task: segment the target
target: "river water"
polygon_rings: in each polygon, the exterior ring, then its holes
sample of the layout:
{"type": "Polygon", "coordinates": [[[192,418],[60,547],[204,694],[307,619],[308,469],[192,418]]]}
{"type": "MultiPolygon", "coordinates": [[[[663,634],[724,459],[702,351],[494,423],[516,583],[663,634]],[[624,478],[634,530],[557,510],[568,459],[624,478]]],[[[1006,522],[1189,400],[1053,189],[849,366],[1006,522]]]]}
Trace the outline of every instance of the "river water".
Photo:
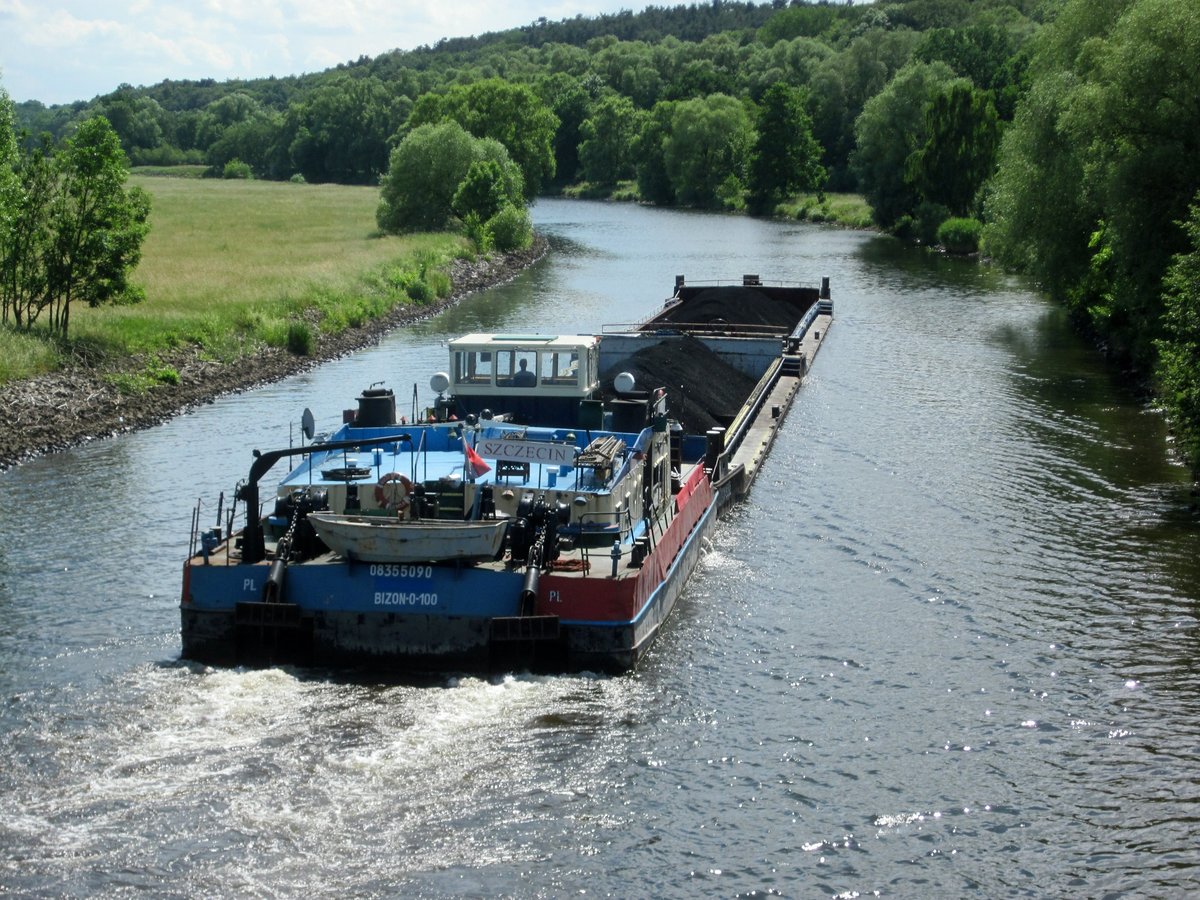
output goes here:
{"type": "Polygon", "coordinates": [[[370,349],[278,384],[218,400],[159,427],[31,461],[0,477],[0,895],[369,896],[1177,896],[1200,890],[1199,513],[1184,470],[1170,463],[1163,419],[1140,404],[1028,285],[973,262],[940,258],[864,233],[614,205],[543,200],[534,218],[553,243],[551,256],[516,280],[370,349]],[[770,280],[832,281],[836,323],[749,499],[729,514],[645,666],[629,677],[452,677],[425,684],[369,684],[304,670],[215,670],[178,661],[178,585],[192,505],[245,477],[252,448],[285,445],[306,405],[330,428],[362,387],[385,378],[406,404],[415,382],[423,404],[448,338],[472,329],[580,332],[644,316],[669,293],[677,272],[699,281],[755,272],[770,280]]]}

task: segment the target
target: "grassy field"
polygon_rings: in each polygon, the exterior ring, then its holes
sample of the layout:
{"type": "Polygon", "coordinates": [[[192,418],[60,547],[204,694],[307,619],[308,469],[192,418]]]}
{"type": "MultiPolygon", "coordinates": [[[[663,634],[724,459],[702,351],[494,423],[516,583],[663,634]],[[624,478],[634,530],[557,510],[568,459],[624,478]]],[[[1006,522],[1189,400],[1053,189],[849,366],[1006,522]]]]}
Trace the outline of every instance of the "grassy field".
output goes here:
{"type": "Polygon", "coordinates": [[[399,304],[426,303],[450,292],[449,279],[439,268],[470,250],[464,238],[447,234],[379,236],[373,219],[379,194],[376,188],[229,180],[206,180],[135,175],[130,180],[152,194],[151,227],[134,280],[146,290],[146,301],[130,307],[72,307],[70,343],[58,348],[36,333],[31,336],[0,329],[0,383],[62,366],[74,357],[91,361],[165,352],[191,343],[217,358],[227,359],[266,343],[304,353],[318,331],[336,331],[385,313],[399,304]]]}
{"type": "Polygon", "coordinates": [[[827,193],[820,196],[814,194],[802,195],[778,207],[777,211],[780,215],[805,221],[830,223],[852,228],[865,229],[873,227],[871,208],[862,195],[846,193],[827,193]]]}

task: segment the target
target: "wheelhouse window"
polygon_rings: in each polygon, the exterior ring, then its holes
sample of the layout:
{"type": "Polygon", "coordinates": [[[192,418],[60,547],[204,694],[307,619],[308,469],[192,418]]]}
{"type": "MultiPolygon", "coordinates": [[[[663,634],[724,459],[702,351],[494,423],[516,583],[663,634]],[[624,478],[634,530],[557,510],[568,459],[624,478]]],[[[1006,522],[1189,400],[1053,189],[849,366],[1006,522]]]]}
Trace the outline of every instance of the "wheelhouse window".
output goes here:
{"type": "Polygon", "coordinates": [[[537,385],[537,352],[515,349],[497,351],[497,384],[503,386],[530,387],[537,385]]]}
{"type": "Polygon", "coordinates": [[[540,370],[543,384],[562,385],[576,385],[578,381],[579,366],[578,361],[578,352],[573,350],[566,350],[552,351],[541,351],[540,370]]]}
{"type": "Polygon", "coordinates": [[[495,365],[492,351],[478,351],[461,351],[455,354],[455,382],[459,384],[487,385],[492,383],[495,365]]]}

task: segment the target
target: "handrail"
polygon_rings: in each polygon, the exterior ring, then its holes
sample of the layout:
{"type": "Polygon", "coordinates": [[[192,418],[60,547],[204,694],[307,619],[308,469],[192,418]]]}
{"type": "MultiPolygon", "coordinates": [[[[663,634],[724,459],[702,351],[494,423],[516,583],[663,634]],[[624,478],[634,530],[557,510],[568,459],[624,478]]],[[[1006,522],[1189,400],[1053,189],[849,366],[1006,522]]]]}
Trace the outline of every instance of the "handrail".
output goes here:
{"type": "Polygon", "coordinates": [[[760,379],[751,395],[755,399],[748,405],[744,405],[735,420],[726,430],[726,444],[722,457],[731,456],[739,447],[750,421],[758,414],[782,373],[783,358],[775,358],[760,379]]]}
{"type": "Polygon", "coordinates": [[[257,450],[253,451],[254,460],[247,480],[234,499],[246,502],[247,519],[243,534],[243,563],[252,564],[261,561],[265,555],[265,545],[261,522],[258,517],[259,496],[258,487],[259,480],[281,459],[293,456],[339,450],[348,450],[413,440],[410,434],[394,434],[384,437],[330,442],[264,452],[257,450]]]}
{"type": "Polygon", "coordinates": [[[735,323],[699,322],[666,322],[656,323],[652,318],[636,323],[614,323],[601,325],[603,334],[651,334],[677,332],[683,334],[709,333],[743,337],[779,338],[789,334],[794,330],[789,327],[735,323]]]}
{"type": "MultiPolygon", "coordinates": [[[[739,447],[749,423],[761,410],[767,398],[782,374],[783,356],[774,360],[757,384],[752,394],[754,401],[740,410],[737,417],[726,430],[725,450],[718,459],[723,460],[730,458],[739,447]]],[[[811,306],[791,336],[799,342],[822,312],[820,300],[811,306]]]]}

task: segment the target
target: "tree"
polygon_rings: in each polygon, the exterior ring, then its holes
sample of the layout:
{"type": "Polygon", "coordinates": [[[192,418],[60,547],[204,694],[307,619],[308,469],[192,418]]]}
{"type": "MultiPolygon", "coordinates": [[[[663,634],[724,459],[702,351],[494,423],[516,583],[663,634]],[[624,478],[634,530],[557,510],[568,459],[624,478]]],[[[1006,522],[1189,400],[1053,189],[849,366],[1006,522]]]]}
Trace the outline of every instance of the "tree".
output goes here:
{"type": "Polygon", "coordinates": [[[924,33],[914,52],[914,59],[924,62],[942,61],[948,64],[956,74],[969,79],[980,89],[998,91],[1005,87],[1012,73],[1008,63],[1015,51],[1013,38],[997,24],[977,24],[966,27],[932,29],[924,33]]]}
{"type": "Polygon", "coordinates": [[[964,82],[955,82],[934,97],[925,114],[927,135],[925,145],[913,152],[906,161],[905,179],[916,187],[925,201],[945,206],[954,216],[974,216],[977,212],[977,196],[982,186],[993,171],[999,139],[998,116],[989,96],[964,82]]]}
{"type": "Polygon", "coordinates": [[[144,292],[129,283],[129,275],[140,259],[141,243],[148,230],[149,196],[138,187],[126,188],[127,172],[118,136],[102,116],[82,122],[75,135],[55,153],[47,139],[38,147],[25,149],[17,160],[16,185],[10,182],[5,192],[10,198],[4,228],[0,230],[0,259],[2,270],[3,319],[30,329],[44,312],[48,312],[50,330],[67,337],[72,302],[84,302],[93,307],[108,303],[132,303],[141,300],[144,292]]]}
{"type": "Polygon", "coordinates": [[[167,116],[158,102],[149,96],[140,95],[129,84],[123,84],[113,93],[99,100],[93,114],[103,115],[118,136],[123,150],[129,158],[137,159],[145,151],[157,148],[161,145],[164,135],[163,123],[167,116]]]}
{"type": "Polygon", "coordinates": [[[15,170],[18,163],[18,151],[14,127],[15,123],[14,106],[6,91],[0,85],[0,240],[10,225],[15,212],[19,188],[15,170]]]}
{"type": "Polygon", "coordinates": [[[141,187],[124,187],[127,179],[126,161],[117,136],[105,118],[98,116],[83,123],[54,159],[59,182],[51,208],[51,239],[48,251],[46,298],[51,328],[64,337],[68,334],[71,303],[81,300],[93,308],[108,303],[137,303],[144,297],[143,289],[129,284],[129,275],[140,260],[142,242],[149,229],[150,197],[141,187]]]}
{"type": "Polygon", "coordinates": [[[859,35],[847,47],[817,66],[809,85],[814,135],[825,151],[825,162],[830,170],[830,187],[835,190],[857,190],[850,157],[857,144],[856,124],[867,103],[884,89],[910,60],[912,48],[919,38],[914,32],[871,29],[859,35]]]}
{"type": "Polygon", "coordinates": [[[222,130],[221,135],[208,149],[205,158],[209,166],[209,173],[220,173],[230,161],[237,159],[250,166],[254,173],[265,177],[278,179],[290,176],[295,170],[284,147],[280,146],[282,122],[280,117],[264,110],[248,119],[234,123],[222,130]]]}
{"type": "Polygon", "coordinates": [[[606,47],[592,56],[591,67],[611,89],[628,98],[639,107],[645,109],[650,108],[658,99],[662,84],[658,70],[654,63],[654,50],[650,45],[641,41],[620,41],[606,47]]]}
{"type": "Polygon", "coordinates": [[[490,78],[464,86],[455,86],[443,96],[426,95],[418,99],[406,126],[412,128],[448,119],[454,121],[476,138],[492,138],[502,143],[522,173],[526,200],[532,200],[555,174],[554,133],[559,123],[557,117],[528,86],[510,83],[497,78],[490,78]]]}
{"type": "Polygon", "coordinates": [[[639,195],[647,202],[665,205],[675,203],[675,192],[666,166],[665,146],[671,131],[671,123],[678,104],[673,101],[660,101],[653,108],[643,122],[640,131],[632,143],[631,150],[634,159],[639,195]]]}
{"type": "Polygon", "coordinates": [[[679,103],[672,118],[671,130],[664,143],[664,161],[678,203],[705,208],[715,208],[731,202],[735,195],[740,195],[752,129],[746,108],[737,100],[722,93],[679,103]]]}
{"type": "Polygon", "coordinates": [[[617,94],[608,94],[597,103],[590,117],[584,121],[580,130],[582,140],[579,147],[579,156],[585,179],[603,185],[611,185],[634,174],[634,168],[631,147],[634,136],[639,130],[641,116],[631,100],[617,94]]]}
{"type": "Polygon", "coordinates": [[[451,218],[453,197],[475,158],[473,142],[470,135],[456,122],[446,122],[436,125],[423,125],[410,132],[391,154],[388,170],[381,184],[381,200],[377,213],[378,226],[385,232],[428,231],[444,229],[451,218]]]}
{"type": "Polygon", "coordinates": [[[984,246],[992,254],[1018,270],[1034,274],[1054,298],[1065,301],[1068,293],[1087,273],[1089,236],[1094,230],[1097,212],[1080,191],[1084,178],[1084,159],[1080,149],[1058,125],[1075,80],[1064,72],[1053,77],[1043,77],[1034,84],[1017,111],[1016,119],[1001,141],[996,175],[988,185],[985,200],[984,246]]]}
{"type": "Polygon", "coordinates": [[[0,232],[0,272],[4,273],[0,290],[3,300],[3,321],[27,329],[36,321],[47,302],[47,269],[52,226],[51,213],[58,180],[48,136],[44,136],[42,144],[19,153],[14,174],[16,180],[7,228],[0,232]]]}
{"type": "MultiPolygon", "coordinates": [[[[16,293],[19,255],[16,244],[26,235],[19,225],[22,194],[18,173],[18,167],[20,159],[14,131],[14,107],[6,91],[0,86],[0,311],[0,321],[7,323],[11,316],[19,316],[24,306],[18,302],[16,293]]],[[[18,317],[15,324],[21,324],[18,317]]]]}
{"type": "Polygon", "coordinates": [[[1190,458],[1195,471],[1200,472],[1200,192],[1194,198],[1187,221],[1182,224],[1192,244],[1188,251],[1175,256],[1165,277],[1165,336],[1159,343],[1160,358],[1157,373],[1161,391],[1179,438],[1180,449],[1190,458]]]}
{"type": "Polygon", "coordinates": [[[341,77],[326,82],[312,92],[304,102],[288,107],[283,133],[292,170],[301,174],[310,183],[332,182],[356,184],[374,184],[386,167],[389,159],[388,141],[396,132],[408,111],[408,99],[395,97],[391,90],[377,79],[341,77]]]}
{"type": "Polygon", "coordinates": [[[826,175],[820,164],[822,150],[812,133],[811,120],[806,112],[804,91],[777,82],[767,89],[759,106],[756,137],[750,159],[748,185],[750,209],[758,213],[770,213],[781,200],[799,191],[817,189],[823,182],[826,175]]]}
{"type": "Polygon", "coordinates": [[[818,4],[810,4],[806,3],[783,9],[773,15],[759,30],[759,39],[764,45],[771,46],[779,42],[801,37],[814,38],[830,32],[839,18],[857,15],[861,7],[833,5],[828,3],[818,4]]]}
{"type": "Polygon", "coordinates": [[[1103,337],[1110,349],[1142,368],[1152,367],[1163,323],[1162,278],[1173,257],[1188,250],[1188,233],[1178,224],[1188,219],[1188,204],[1200,188],[1200,73],[1191,61],[1200,57],[1200,19],[1193,5],[1161,0],[1069,0],[1053,23],[1040,32],[1030,66],[1032,85],[1001,145],[999,169],[986,201],[990,223],[984,242],[1001,259],[1031,272],[1103,337]]]}
{"type": "Polygon", "coordinates": [[[459,218],[465,220],[470,215],[475,215],[479,221],[486,221],[494,216],[506,202],[503,184],[503,174],[500,166],[496,161],[475,159],[472,163],[452,199],[452,209],[459,218]]]}
{"type": "Polygon", "coordinates": [[[561,122],[555,132],[553,143],[553,151],[555,162],[556,182],[563,184],[571,183],[576,179],[579,168],[578,148],[582,123],[587,117],[592,97],[578,77],[561,72],[556,72],[541,81],[537,87],[538,94],[561,122]]]}
{"type": "Polygon", "coordinates": [[[872,207],[873,218],[880,227],[891,228],[904,216],[913,214],[922,199],[919,190],[905,177],[907,161],[910,155],[925,145],[929,138],[925,109],[939,93],[954,81],[953,73],[943,62],[930,64],[914,63],[902,69],[884,89],[867,103],[855,124],[857,143],[851,162],[862,192],[872,207]]]}
{"type": "MultiPolygon", "coordinates": [[[[475,162],[491,161],[494,165],[483,167],[489,178],[499,172],[499,191],[504,202],[523,205],[523,184],[520,172],[499,141],[474,138],[455,122],[443,122],[436,125],[423,125],[410,132],[391,154],[390,163],[381,185],[381,198],[376,217],[381,230],[395,233],[446,229],[453,219],[455,198],[475,162]]],[[[477,171],[476,181],[482,182],[484,176],[477,171]]]]}

